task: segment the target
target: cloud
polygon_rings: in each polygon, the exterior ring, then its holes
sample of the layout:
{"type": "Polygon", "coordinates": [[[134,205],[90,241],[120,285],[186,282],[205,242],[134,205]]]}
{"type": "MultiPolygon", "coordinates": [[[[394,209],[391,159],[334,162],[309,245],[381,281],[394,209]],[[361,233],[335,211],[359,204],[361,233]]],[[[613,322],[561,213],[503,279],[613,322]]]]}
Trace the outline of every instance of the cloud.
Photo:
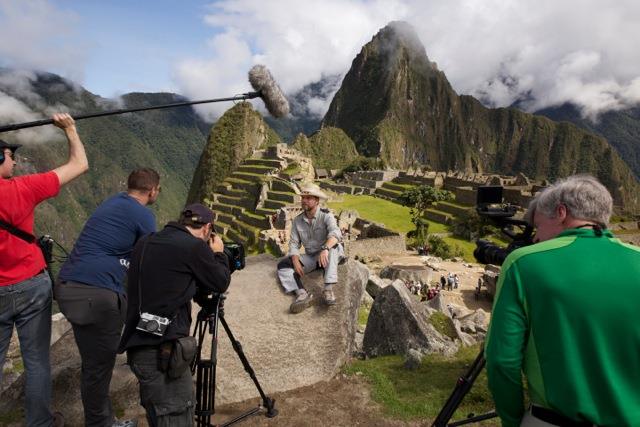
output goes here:
{"type": "Polygon", "coordinates": [[[76,81],[81,81],[86,60],[86,51],[82,47],[79,38],[74,29],[80,18],[74,12],[58,9],[52,5],[50,1],[44,0],[15,1],[9,0],[0,0],[0,65],[22,69],[43,70],[57,73],[76,81]]]}
{"type": "MultiPolygon", "coordinates": [[[[86,57],[74,29],[79,17],[75,13],[57,9],[51,2],[44,0],[16,1],[0,0],[0,67],[10,67],[6,69],[0,68],[0,124],[18,123],[42,119],[42,114],[50,115],[54,112],[67,111],[68,108],[60,104],[50,105],[34,91],[32,84],[36,79],[36,70],[56,72],[72,80],[81,81],[86,57]]],[[[52,125],[17,131],[1,136],[25,144],[60,139],[60,135],[52,125]]],[[[74,90],[80,90],[79,86],[73,86],[74,90]]]]}
{"type": "MultiPolygon", "coordinates": [[[[217,34],[212,37],[209,44],[211,50],[209,58],[191,58],[183,60],[175,69],[175,79],[182,92],[190,98],[227,96],[248,91],[247,72],[257,62],[267,66],[282,89],[291,95],[308,84],[319,81],[326,76],[341,75],[347,71],[351,62],[360,49],[388,20],[405,17],[405,6],[399,1],[363,1],[313,0],[302,2],[290,0],[277,1],[239,0],[214,2],[203,19],[217,34]]],[[[214,117],[229,109],[229,104],[210,104],[199,109],[214,117]]],[[[309,108],[312,112],[318,112],[318,107],[325,110],[335,90],[324,98],[313,98],[309,108]]],[[[254,101],[255,107],[262,108],[261,102],[254,101]]]]}
{"type": "MultiPolygon", "coordinates": [[[[379,29],[394,20],[406,20],[414,26],[430,57],[447,76],[458,93],[472,94],[492,106],[507,106],[518,100],[530,111],[571,101],[581,107],[584,114],[593,117],[604,110],[625,108],[640,102],[640,56],[635,51],[635,40],[640,39],[640,2],[629,0],[603,3],[595,0],[434,0],[427,2],[416,0],[376,1],[316,0],[300,1],[222,0],[211,4],[204,20],[213,29],[208,58],[188,58],[177,66],[174,75],[176,82],[187,96],[223,96],[247,90],[246,73],[255,62],[267,65],[285,92],[292,93],[326,76],[346,73],[354,57],[379,29]]],[[[317,113],[329,103],[317,97],[308,108],[317,113]]],[[[204,106],[209,115],[219,115],[228,105],[204,106]]]]}

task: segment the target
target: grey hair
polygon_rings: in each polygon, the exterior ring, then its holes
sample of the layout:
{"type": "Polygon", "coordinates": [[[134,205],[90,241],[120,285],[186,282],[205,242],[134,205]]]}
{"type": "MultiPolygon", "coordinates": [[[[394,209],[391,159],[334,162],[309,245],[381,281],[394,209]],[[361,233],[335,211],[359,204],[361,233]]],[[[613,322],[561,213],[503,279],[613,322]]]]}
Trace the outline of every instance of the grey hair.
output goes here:
{"type": "Polygon", "coordinates": [[[551,219],[556,216],[557,206],[564,205],[571,216],[575,218],[594,222],[606,229],[612,213],[613,201],[610,193],[595,177],[585,174],[580,174],[561,179],[550,186],[537,193],[531,202],[526,217],[532,221],[536,209],[551,219]]]}

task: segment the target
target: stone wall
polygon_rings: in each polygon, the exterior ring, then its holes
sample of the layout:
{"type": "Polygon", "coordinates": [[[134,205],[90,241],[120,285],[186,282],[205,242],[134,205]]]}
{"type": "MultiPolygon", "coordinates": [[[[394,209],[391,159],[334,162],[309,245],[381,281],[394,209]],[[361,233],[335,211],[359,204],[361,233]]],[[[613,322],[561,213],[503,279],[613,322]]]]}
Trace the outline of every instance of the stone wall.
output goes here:
{"type": "Polygon", "coordinates": [[[406,249],[406,243],[404,235],[395,235],[397,236],[392,236],[376,238],[369,238],[345,241],[345,252],[347,256],[352,257],[358,256],[359,258],[374,256],[383,253],[403,253],[406,249]]]}
{"type": "Polygon", "coordinates": [[[456,187],[451,190],[455,195],[456,201],[458,203],[472,206],[476,204],[477,193],[475,188],[469,187],[456,187]]]}

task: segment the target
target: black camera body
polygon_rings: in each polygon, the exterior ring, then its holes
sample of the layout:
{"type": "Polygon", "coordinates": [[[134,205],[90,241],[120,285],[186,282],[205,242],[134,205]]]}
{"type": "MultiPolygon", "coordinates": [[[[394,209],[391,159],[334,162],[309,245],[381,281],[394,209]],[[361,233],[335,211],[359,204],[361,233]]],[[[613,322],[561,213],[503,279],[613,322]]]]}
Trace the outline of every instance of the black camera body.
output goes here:
{"type": "Polygon", "coordinates": [[[243,244],[232,242],[225,242],[223,253],[227,256],[229,263],[230,272],[232,273],[237,270],[242,270],[245,266],[245,252],[243,244]]]}
{"type": "Polygon", "coordinates": [[[476,242],[476,248],[474,251],[474,256],[479,263],[501,265],[509,254],[516,249],[533,244],[533,227],[526,221],[513,218],[517,211],[517,207],[513,205],[503,203],[503,186],[481,186],[477,188],[477,199],[476,210],[480,216],[490,219],[500,228],[502,232],[512,240],[506,248],[498,246],[486,240],[478,239],[476,242]],[[513,229],[515,227],[519,228],[519,231],[513,229]]]}

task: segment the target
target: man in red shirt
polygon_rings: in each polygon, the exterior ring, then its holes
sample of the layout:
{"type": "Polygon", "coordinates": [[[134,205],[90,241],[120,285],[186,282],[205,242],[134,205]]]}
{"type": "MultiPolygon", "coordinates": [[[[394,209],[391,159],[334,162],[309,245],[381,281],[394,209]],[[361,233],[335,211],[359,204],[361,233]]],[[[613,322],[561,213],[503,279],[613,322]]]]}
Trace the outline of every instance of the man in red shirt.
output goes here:
{"type": "MultiPolygon", "coordinates": [[[[53,418],[49,408],[51,393],[49,350],[51,331],[51,312],[52,292],[50,278],[45,270],[46,264],[37,243],[28,243],[0,226],[0,382],[2,375],[2,370],[14,325],[17,329],[26,376],[25,391],[26,426],[53,426],[53,418]]],[[[13,170],[15,166],[15,152],[19,146],[0,140],[0,220],[28,234],[33,234],[34,218],[34,209],[40,202],[57,195],[61,187],[88,170],[88,163],[84,148],[76,130],[74,118],[67,114],[55,114],[53,118],[54,124],[65,132],[69,147],[69,155],[66,163],[49,172],[13,177],[13,170]]]]}

